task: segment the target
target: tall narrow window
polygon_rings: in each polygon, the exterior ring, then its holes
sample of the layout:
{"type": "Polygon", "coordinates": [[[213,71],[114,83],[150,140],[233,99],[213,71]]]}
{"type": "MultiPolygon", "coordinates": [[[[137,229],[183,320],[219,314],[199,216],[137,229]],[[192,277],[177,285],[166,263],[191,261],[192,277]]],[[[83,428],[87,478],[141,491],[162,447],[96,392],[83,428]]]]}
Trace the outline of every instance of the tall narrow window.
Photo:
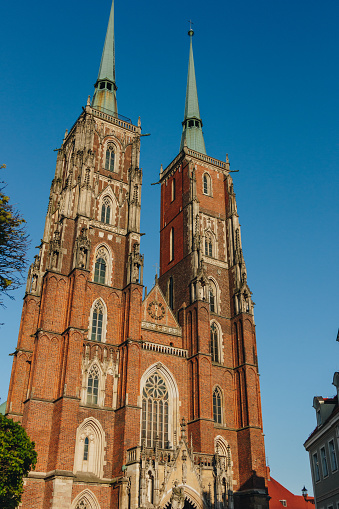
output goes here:
{"type": "Polygon", "coordinates": [[[205,173],[203,176],[203,194],[207,195],[211,195],[211,179],[209,174],[205,173]]]}
{"type": "Polygon", "coordinates": [[[88,460],[89,445],[89,441],[88,437],[86,437],[84,443],[84,451],[83,460],[86,461],[88,460]]]}
{"type": "Polygon", "coordinates": [[[98,257],[96,261],[95,265],[94,282],[105,284],[106,268],[106,262],[102,257],[98,257]]]}
{"type": "Polygon", "coordinates": [[[329,441],[329,448],[330,458],[331,468],[332,472],[336,471],[338,467],[337,464],[336,452],[335,449],[334,441],[333,439],[329,441]]]}
{"type": "Polygon", "coordinates": [[[102,341],[103,327],[103,306],[101,301],[99,300],[96,304],[93,311],[92,321],[91,338],[92,341],[102,341]]]}
{"type": "Polygon", "coordinates": [[[210,286],[209,291],[209,295],[210,311],[214,313],[215,311],[215,297],[213,289],[210,286]]]}
{"type": "Polygon", "coordinates": [[[100,283],[102,284],[106,284],[107,270],[108,262],[109,260],[108,256],[108,252],[106,248],[102,246],[97,251],[96,255],[96,259],[94,269],[94,282],[100,283]]]}
{"type": "Polygon", "coordinates": [[[328,475],[328,470],[327,461],[326,452],[324,447],[323,446],[320,450],[321,455],[321,459],[322,467],[323,477],[327,477],[328,475]]]}
{"type": "Polygon", "coordinates": [[[145,440],[147,447],[154,447],[157,437],[158,437],[160,448],[168,448],[168,393],[165,381],[157,373],[150,376],[147,380],[144,387],[142,395],[142,439],[145,440]]]}
{"type": "Polygon", "coordinates": [[[113,172],[114,171],[115,159],[114,145],[109,145],[107,148],[106,152],[105,165],[105,169],[113,172]]]}
{"type": "Polygon", "coordinates": [[[214,422],[221,424],[222,422],[222,400],[221,393],[219,388],[215,388],[213,392],[213,418],[214,422]]]}
{"type": "Polygon", "coordinates": [[[175,178],[173,178],[171,184],[171,201],[173,202],[175,200],[176,194],[176,183],[175,178]]]}
{"type": "Polygon", "coordinates": [[[108,224],[110,224],[111,206],[110,198],[106,197],[103,199],[101,211],[101,222],[108,224]]]}
{"type": "Polygon", "coordinates": [[[174,258],[174,228],[172,227],[170,231],[170,260],[171,262],[174,258]]]}
{"type": "MultiPolygon", "coordinates": [[[[95,364],[91,369],[88,376],[87,389],[87,404],[97,404],[98,402],[98,398],[99,376],[99,370],[98,368],[95,364]]],[[[88,447],[87,449],[87,456],[88,454],[88,447]]],[[[85,448],[84,450],[84,457],[85,455],[85,448]]]]}
{"type": "Polygon", "coordinates": [[[218,335],[218,331],[217,327],[215,323],[212,323],[211,328],[211,333],[210,331],[211,336],[210,341],[210,351],[213,363],[214,362],[219,362],[219,354],[218,335]]]}
{"type": "Polygon", "coordinates": [[[171,276],[169,280],[168,288],[169,292],[169,305],[172,310],[174,306],[174,290],[173,281],[173,277],[171,276]]]}
{"type": "Polygon", "coordinates": [[[318,458],[318,454],[316,453],[314,453],[313,456],[313,460],[314,478],[317,483],[320,479],[320,474],[318,458]]]}

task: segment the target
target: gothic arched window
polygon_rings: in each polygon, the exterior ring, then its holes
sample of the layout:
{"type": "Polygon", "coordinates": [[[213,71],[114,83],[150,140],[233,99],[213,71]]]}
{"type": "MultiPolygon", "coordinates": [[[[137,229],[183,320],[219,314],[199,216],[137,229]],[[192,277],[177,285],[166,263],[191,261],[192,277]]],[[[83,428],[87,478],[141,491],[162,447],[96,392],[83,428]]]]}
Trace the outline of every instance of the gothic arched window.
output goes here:
{"type": "Polygon", "coordinates": [[[110,224],[111,208],[111,202],[109,198],[107,197],[105,197],[102,202],[101,213],[101,222],[108,224],[110,224]]]}
{"type": "Polygon", "coordinates": [[[102,302],[100,301],[101,300],[97,301],[93,310],[92,320],[91,335],[91,340],[94,341],[102,341],[103,333],[103,320],[104,314],[103,316],[104,311],[102,302]]]}
{"type": "Polygon", "coordinates": [[[176,196],[176,183],[175,178],[173,178],[171,184],[171,201],[174,201],[176,196]]]}
{"type": "Polygon", "coordinates": [[[211,336],[210,341],[210,351],[212,359],[212,362],[218,362],[220,361],[219,348],[219,344],[218,329],[215,323],[212,323],[210,332],[211,336]]]}
{"type": "Polygon", "coordinates": [[[106,152],[105,165],[105,169],[114,172],[115,158],[114,146],[112,145],[108,145],[106,152]]]}
{"type": "Polygon", "coordinates": [[[89,444],[89,439],[87,436],[84,441],[84,450],[83,459],[84,461],[88,461],[89,444]]]}
{"type": "Polygon", "coordinates": [[[209,174],[207,173],[206,172],[203,176],[203,194],[207,195],[211,195],[211,178],[209,174]]]}
{"type": "Polygon", "coordinates": [[[215,300],[215,296],[214,291],[212,287],[209,287],[209,295],[210,311],[214,313],[215,312],[216,312],[215,300]]]}
{"type": "Polygon", "coordinates": [[[163,379],[157,372],[148,378],[143,389],[142,398],[142,439],[145,440],[147,447],[153,447],[158,436],[159,442],[159,448],[168,448],[168,408],[169,410],[168,392],[165,381],[163,379]]]}
{"type": "Polygon", "coordinates": [[[96,256],[96,260],[94,270],[94,282],[100,283],[102,284],[106,284],[107,269],[108,261],[108,254],[107,250],[103,247],[102,247],[97,251],[96,256]]]}
{"type": "Polygon", "coordinates": [[[213,392],[213,418],[214,422],[221,424],[222,422],[222,397],[220,389],[216,387],[213,392]]]}
{"type": "MultiPolygon", "coordinates": [[[[87,404],[97,404],[98,402],[99,380],[100,375],[98,367],[95,364],[91,369],[88,376],[87,387],[87,404]]],[[[88,447],[87,449],[87,456],[88,454],[88,447]]],[[[85,455],[85,448],[84,450],[84,457],[85,455]]],[[[85,442],[85,447],[86,445],[86,440],[85,442]]],[[[88,446],[88,441],[87,444],[88,446]]]]}
{"type": "Polygon", "coordinates": [[[205,256],[213,257],[213,247],[212,240],[210,238],[206,238],[205,241],[205,256]]]}

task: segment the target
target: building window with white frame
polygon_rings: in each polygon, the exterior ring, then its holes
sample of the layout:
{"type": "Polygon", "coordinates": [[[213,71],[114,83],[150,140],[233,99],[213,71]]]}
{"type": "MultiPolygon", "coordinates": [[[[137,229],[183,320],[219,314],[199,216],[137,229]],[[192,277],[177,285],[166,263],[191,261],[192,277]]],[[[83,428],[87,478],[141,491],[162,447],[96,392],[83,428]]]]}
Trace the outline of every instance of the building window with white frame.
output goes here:
{"type": "Polygon", "coordinates": [[[216,387],[213,392],[213,419],[215,423],[221,424],[222,422],[222,397],[221,392],[219,387],[216,387]]]}
{"type": "Polygon", "coordinates": [[[89,439],[87,436],[84,441],[84,448],[83,461],[88,461],[89,445],[89,439]]]}
{"type": "Polygon", "coordinates": [[[147,379],[142,394],[142,431],[141,436],[143,441],[144,439],[147,447],[154,447],[157,437],[158,437],[160,448],[167,448],[169,439],[168,434],[168,423],[169,403],[168,392],[166,384],[162,377],[157,372],[147,379]]]}
{"type": "Polygon", "coordinates": [[[313,455],[313,466],[314,476],[315,482],[321,481],[320,480],[320,472],[318,459],[318,455],[319,454],[315,453],[313,455]]]}
{"type": "Polygon", "coordinates": [[[108,144],[106,151],[105,164],[105,168],[106,170],[114,172],[115,160],[115,154],[114,147],[111,143],[109,146],[108,144]]]}
{"type": "Polygon", "coordinates": [[[205,256],[212,257],[213,255],[213,246],[211,238],[205,238],[205,256]]]}
{"type": "Polygon", "coordinates": [[[91,340],[93,341],[97,341],[101,342],[103,338],[103,326],[104,310],[102,302],[98,300],[95,305],[93,311],[92,317],[91,332],[91,340]]]}
{"type": "Polygon", "coordinates": [[[328,444],[329,448],[330,461],[331,467],[332,472],[334,472],[338,469],[337,462],[335,447],[334,441],[335,440],[331,439],[328,444]]]}
{"type": "Polygon", "coordinates": [[[323,477],[327,477],[328,476],[328,472],[327,459],[326,454],[325,447],[323,447],[320,449],[321,459],[322,469],[323,477]]]}
{"type": "Polygon", "coordinates": [[[111,210],[111,201],[107,196],[102,200],[101,215],[101,222],[106,224],[110,224],[111,210]]]}
{"type": "Polygon", "coordinates": [[[93,279],[95,283],[106,284],[107,282],[108,270],[109,260],[109,256],[108,252],[106,248],[102,246],[97,250],[96,255],[94,269],[94,275],[93,279]]]}

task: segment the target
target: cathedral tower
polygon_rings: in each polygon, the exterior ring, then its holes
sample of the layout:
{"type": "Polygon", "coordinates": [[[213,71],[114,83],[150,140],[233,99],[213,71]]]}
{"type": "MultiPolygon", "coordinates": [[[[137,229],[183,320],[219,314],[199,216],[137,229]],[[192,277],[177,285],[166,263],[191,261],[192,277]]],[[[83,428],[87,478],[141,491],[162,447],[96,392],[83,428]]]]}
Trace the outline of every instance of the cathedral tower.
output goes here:
{"type": "Polygon", "coordinates": [[[140,253],[140,204],[142,173],[139,164],[141,127],[117,113],[114,48],[114,6],[113,2],[94,96],[65,137],[58,152],[55,176],[52,182],[43,239],[29,272],[17,348],[15,352],[6,415],[21,422],[36,445],[38,464],[25,481],[22,509],[48,509],[253,508],[268,507],[265,479],[265,462],[253,308],[241,246],[240,230],[229,164],[207,156],[203,137],[195,77],[191,31],[185,113],[179,154],[161,174],[161,272],[149,294],[144,296],[142,283],[143,257],[140,253]]]}

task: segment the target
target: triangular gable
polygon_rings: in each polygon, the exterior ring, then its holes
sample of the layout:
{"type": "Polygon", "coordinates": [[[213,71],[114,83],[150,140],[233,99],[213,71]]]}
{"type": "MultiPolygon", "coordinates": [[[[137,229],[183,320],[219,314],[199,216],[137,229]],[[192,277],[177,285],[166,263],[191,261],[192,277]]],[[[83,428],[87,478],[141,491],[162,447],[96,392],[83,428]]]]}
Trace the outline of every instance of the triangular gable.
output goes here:
{"type": "Polygon", "coordinates": [[[151,290],[142,303],[142,328],[144,328],[181,336],[181,328],[168,304],[159,286],[157,280],[155,285],[151,290]]]}
{"type": "Polygon", "coordinates": [[[160,506],[165,507],[169,506],[174,487],[181,488],[185,499],[190,501],[194,507],[201,509],[207,505],[204,500],[202,484],[196,466],[194,463],[194,459],[188,446],[186,440],[181,440],[176,450],[174,463],[170,470],[168,471],[163,484],[164,487],[161,494],[160,506]]]}

